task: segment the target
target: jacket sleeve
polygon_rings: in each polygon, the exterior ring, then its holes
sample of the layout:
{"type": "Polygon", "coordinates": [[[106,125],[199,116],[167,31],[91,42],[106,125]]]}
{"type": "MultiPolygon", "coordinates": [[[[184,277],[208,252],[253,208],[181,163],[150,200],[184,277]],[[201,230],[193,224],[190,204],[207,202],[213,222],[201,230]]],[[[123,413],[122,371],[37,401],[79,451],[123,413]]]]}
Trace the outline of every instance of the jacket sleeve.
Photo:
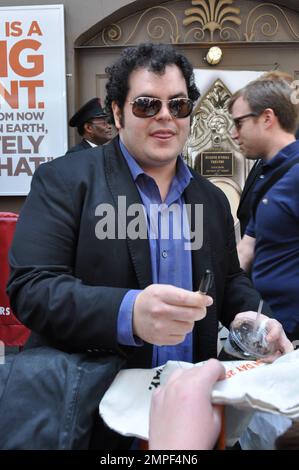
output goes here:
{"type": "Polygon", "coordinates": [[[11,273],[7,288],[13,310],[17,317],[29,328],[48,340],[52,344],[70,348],[74,351],[84,351],[89,349],[120,350],[117,341],[117,316],[121,302],[128,289],[101,286],[87,285],[74,275],[77,240],[80,223],[80,214],[83,203],[83,195],[80,204],[73,194],[76,189],[71,187],[71,179],[66,177],[54,161],[40,166],[34,175],[30,193],[21,211],[9,257],[11,273]]]}

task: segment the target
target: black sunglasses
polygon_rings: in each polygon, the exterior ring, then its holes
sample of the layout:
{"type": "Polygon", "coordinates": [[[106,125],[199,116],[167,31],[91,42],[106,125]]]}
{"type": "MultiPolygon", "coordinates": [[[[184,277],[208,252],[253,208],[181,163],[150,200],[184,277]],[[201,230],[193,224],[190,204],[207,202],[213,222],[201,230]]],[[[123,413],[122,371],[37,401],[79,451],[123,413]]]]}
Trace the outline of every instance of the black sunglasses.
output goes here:
{"type": "Polygon", "coordinates": [[[240,130],[242,126],[242,121],[247,118],[252,117],[257,117],[260,115],[254,112],[250,112],[250,113],[243,115],[233,119],[234,125],[237,130],[240,130]]]}
{"type": "Polygon", "coordinates": [[[158,114],[162,107],[163,102],[167,103],[168,108],[171,115],[175,118],[184,118],[188,117],[191,113],[193,108],[193,103],[191,99],[185,98],[175,98],[168,100],[162,100],[157,98],[147,97],[139,97],[134,100],[129,102],[132,106],[132,111],[135,116],[141,118],[145,118],[152,117],[158,114]]]}

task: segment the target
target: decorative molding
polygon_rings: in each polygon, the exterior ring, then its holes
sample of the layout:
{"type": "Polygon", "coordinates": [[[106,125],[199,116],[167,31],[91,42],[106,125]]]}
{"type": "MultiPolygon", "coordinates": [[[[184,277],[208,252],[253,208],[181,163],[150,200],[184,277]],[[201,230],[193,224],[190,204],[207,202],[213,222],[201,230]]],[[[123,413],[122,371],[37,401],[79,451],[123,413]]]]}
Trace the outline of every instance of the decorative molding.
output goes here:
{"type": "Polygon", "coordinates": [[[256,6],[252,9],[247,17],[246,25],[245,38],[246,41],[251,42],[256,39],[257,29],[259,25],[260,31],[264,37],[269,38],[274,38],[277,34],[279,29],[280,23],[278,19],[271,11],[272,10],[278,11],[281,14],[288,26],[291,34],[296,40],[299,40],[299,32],[297,33],[294,29],[284,10],[280,7],[276,5],[269,3],[263,3],[256,6]],[[258,10],[268,9],[269,7],[270,11],[267,10],[260,14],[258,14],[258,10]],[[272,24],[266,21],[268,17],[270,22],[272,19],[272,24]],[[266,19],[264,23],[262,23],[262,19],[266,19]]]}
{"type": "MultiPolygon", "coordinates": [[[[125,40],[122,41],[121,45],[125,45],[129,44],[139,27],[142,29],[147,31],[148,38],[154,41],[158,41],[167,40],[173,44],[177,44],[180,38],[179,31],[179,27],[177,19],[173,12],[169,9],[163,6],[156,6],[148,9],[143,12],[138,19],[135,24],[132,31],[125,40]],[[146,17],[150,16],[150,14],[158,11],[160,12],[160,16],[154,16],[146,21],[147,23],[145,27],[146,17]],[[165,25],[168,29],[168,37],[165,25]]],[[[119,23],[110,25],[102,31],[102,41],[104,45],[111,45],[115,44],[121,40],[123,33],[119,23]]]]}
{"type": "MultiPolygon", "coordinates": [[[[240,8],[226,6],[232,4],[234,0],[192,0],[192,5],[197,6],[194,8],[189,8],[185,10],[185,15],[188,17],[183,20],[184,27],[194,23],[200,23],[201,27],[193,28],[193,32],[195,30],[202,34],[203,39],[207,30],[210,34],[210,41],[214,41],[214,32],[218,30],[220,31],[220,36],[223,29],[233,29],[231,28],[223,28],[224,23],[229,22],[234,23],[239,26],[240,26],[242,22],[240,16],[240,8]]],[[[189,35],[188,32],[185,37],[189,35]]]]}
{"type": "Polygon", "coordinates": [[[295,42],[299,41],[298,13],[293,13],[289,10],[270,3],[260,3],[247,0],[184,0],[178,1],[172,0],[123,18],[103,28],[80,46],[125,46],[131,44],[138,44],[142,41],[162,42],[176,44],[215,42],[219,43],[232,42],[244,42],[248,43],[266,41],[284,42],[289,41],[295,42]]]}

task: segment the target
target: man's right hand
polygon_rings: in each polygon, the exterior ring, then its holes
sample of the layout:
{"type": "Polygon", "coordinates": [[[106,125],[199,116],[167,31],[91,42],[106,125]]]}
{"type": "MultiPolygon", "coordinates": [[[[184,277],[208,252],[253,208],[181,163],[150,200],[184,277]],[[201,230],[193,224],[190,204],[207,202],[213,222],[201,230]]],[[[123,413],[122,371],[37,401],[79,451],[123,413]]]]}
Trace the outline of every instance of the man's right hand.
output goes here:
{"type": "Polygon", "coordinates": [[[186,334],[192,331],[194,326],[194,322],[203,319],[206,315],[206,307],[212,305],[213,301],[212,297],[169,285],[153,284],[144,289],[136,298],[133,311],[133,329],[134,335],[147,342],[156,345],[175,345],[184,341],[186,334]]]}

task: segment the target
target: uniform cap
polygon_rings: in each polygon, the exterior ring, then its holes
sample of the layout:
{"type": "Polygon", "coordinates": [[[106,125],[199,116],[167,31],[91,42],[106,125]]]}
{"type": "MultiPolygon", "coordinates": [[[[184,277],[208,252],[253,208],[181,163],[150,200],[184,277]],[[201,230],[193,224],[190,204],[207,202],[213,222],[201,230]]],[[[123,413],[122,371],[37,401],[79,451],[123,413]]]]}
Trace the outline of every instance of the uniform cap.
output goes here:
{"type": "Polygon", "coordinates": [[[102,118],[107,117],[107,113],[103,109],[100,102],[99,98],[95,97],[86,103],[73,115],[69,121],[69,126],[74,127],[79,127],[90,120],[94,118],[102,118]]]}

